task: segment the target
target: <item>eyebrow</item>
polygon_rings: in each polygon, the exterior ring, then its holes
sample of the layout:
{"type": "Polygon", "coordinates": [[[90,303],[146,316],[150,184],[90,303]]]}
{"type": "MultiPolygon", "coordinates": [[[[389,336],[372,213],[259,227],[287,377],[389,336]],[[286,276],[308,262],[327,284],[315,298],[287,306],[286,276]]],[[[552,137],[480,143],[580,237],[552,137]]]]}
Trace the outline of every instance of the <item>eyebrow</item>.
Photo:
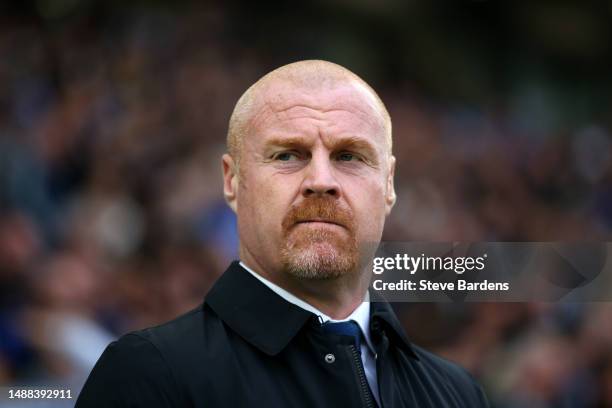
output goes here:
{"type": "MultiPolygon", "coordinates": [[[[350,136],[346,137],[341,137],[332,139],[331,144],[331,150],[350,149],[358,150],[370,154],[375,155],[378,151],[373,144],[367,140],[363,138],[355,136],[350,136]]],[[[308,147],[312,144],[306,138],[297,136],[288,136],[286,137],[272,137],[264,143],[266,147],[274,146],[294,148],[301,147],[308,147]]]]}

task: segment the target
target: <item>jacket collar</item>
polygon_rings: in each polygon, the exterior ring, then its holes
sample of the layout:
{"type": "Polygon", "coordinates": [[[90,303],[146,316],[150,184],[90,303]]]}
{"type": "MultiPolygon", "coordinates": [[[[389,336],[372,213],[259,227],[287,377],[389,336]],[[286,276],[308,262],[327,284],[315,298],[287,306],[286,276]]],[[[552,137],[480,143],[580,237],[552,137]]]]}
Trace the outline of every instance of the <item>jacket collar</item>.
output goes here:
{"type": "MultiPolygon", "coordinates": [[[[275,355],[282,351],[308,321],[317,319],[314,314],[287,301],[277,294],[240,266],[238,261],[234,261],[217,281],[206,296],[205,301],[228,326],[247,341],[268,355],[275,355]]],[[[413,357],[417,358],[395,314],[388,303],[381,298],[373,296],[371,306],[371,330],[374,332],[381,329],[379,320],[392,332],[393,339],[413,357]]]]}
{"type": "Polygon", "coordinates": [[[204,300],[230,328],[250,343],[268,355],[276,355],[283,349],[314,314],[288,302],[278,295],[241,267],[238,261],[234,261],[214,285],[204,300]]]}
{"type": "Polygon", "coordinates": [[[375,337],[382,331],[389,333],[396,345],[401,348],[414,358],[419,360],[418,356],[415,352],[413,347],[408,338],[401,324],[391,306],[382,296],[373,291],[370,291],[371,307],[371,326],[372,336],[375,337]]]}

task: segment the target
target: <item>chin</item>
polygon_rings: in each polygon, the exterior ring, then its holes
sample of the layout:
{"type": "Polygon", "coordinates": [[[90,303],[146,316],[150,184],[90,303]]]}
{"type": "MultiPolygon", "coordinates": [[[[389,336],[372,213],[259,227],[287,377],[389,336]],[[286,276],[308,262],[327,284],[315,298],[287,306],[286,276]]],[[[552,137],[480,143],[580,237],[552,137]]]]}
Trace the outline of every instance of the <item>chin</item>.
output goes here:
{"type": "Polygon", "coordinates": [[[281,256],[283,265],[286,272],[293,276],[301,279],[320,280],[324,280],[335,279],[355,272],[358,258],[356,252],[350,251],[343,251],[329,243],[318,243],[305,248],[295,247],[281,251],[281,256]]]}

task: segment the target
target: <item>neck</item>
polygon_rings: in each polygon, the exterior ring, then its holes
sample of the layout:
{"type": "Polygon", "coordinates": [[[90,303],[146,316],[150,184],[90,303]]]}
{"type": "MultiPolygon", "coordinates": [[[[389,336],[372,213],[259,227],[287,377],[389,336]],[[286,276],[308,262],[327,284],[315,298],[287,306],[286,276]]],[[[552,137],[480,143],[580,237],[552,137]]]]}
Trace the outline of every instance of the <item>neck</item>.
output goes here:
{"type": "Polygon", "coordinates": [[[332,279],[302,279],[281,271],[271,272],[271,268],[264,268],[252,257],[241,251],[241,260],[246,265],[261,276],[284,289],[305,302],[311,305],[333,319],[340,320],[347,317],[364,301],[369,282],[369,276],[361,271],[357,271],[332,279]]]}
{"type": "Polygon", "coordinates": [[[349,276],[328,280],[306,280],[293,278],[283,280],[271,281],[273,282],[319,310],[333,319],[339,320],[344,319],[350,315],[364,300],[367,286],[360,283],[361,277],[356,277],[354,273],[349,276]],[[355,284],[356,280],[359,284],[355,284]]]}

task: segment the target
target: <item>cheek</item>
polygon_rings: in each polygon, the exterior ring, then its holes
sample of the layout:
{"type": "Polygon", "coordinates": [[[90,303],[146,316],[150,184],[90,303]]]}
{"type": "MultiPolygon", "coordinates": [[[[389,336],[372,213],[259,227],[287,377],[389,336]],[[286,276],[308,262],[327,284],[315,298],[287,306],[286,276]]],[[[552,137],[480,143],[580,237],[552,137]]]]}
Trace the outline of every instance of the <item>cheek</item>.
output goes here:
{"type": "Polygon", "coordinates": [[[347,191],[351,206],[354,210],[355,214],[359,237],[362,241],[378,241],[382,233],[385,219],[385,211],[384,186],[378,181],[367,181],[362,180],[359,184],[352,186],[351,190],[347,191]]]}
{"type": "Polygon", "coordinates": [[[264,174],[264,172],[260,172],[258,176],[243,178],[243,182],[239,188],[239,204],[238,209],[239,217],[243,217],[244,221],[258,226],[258,229],[262,229],[267,231],[258,231],[261,233],[273,233],[274,228],[280,230],[281,222],[288,209],[291,202],[291,198],[290,183],[286,180],[279,180],[273,176],[264,174]]]}

